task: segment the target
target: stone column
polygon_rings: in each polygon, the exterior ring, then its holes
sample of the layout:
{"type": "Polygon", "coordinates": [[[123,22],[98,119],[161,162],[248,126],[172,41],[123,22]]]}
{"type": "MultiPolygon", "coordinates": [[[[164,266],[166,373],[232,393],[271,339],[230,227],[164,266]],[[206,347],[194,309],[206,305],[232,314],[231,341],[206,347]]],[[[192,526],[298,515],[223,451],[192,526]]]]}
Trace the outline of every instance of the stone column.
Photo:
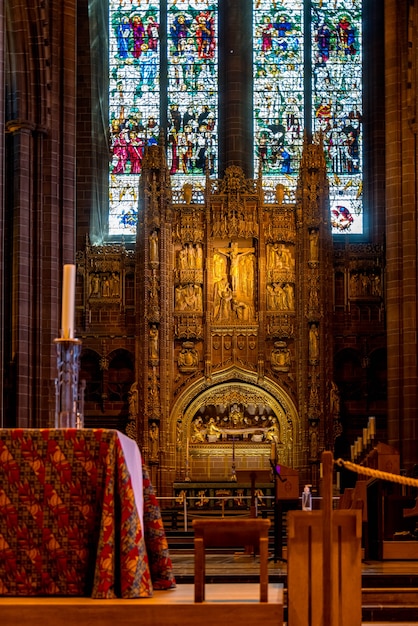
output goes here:
{"type": "Polygon", "coordinates": [[[219,105],[220,109],[219,122],[219,152],[220,156],[219,175],[223,176],[225,170],[228,166],[235,165],[241,167],[247,177],[253,177],[252,98],[252,2],[248,0],[226,0],[221,3],[223,11],[220,16],[219,33],[219,105]]]}
{"type": "Polygon", "coordinates": [[[417,353],[416,349],[418,288],[417,283],[417,185],[416,154],[417,142],[416,127],[411,123],[415,117],[416,85],[416,75],[408,69],[408,62],[414,60],[411,69],[416,70],[416,53],[418,42],[411,25],[417,18],[417,9],[413,4],[385,0],[385,29],[386,141],[386,293],[387,315],[388,377],[388,442],[399,450],[401,455],[401,467],[408,469],[416,462],[416,434],[418,389],[417,384],[418,374],[417,353]],[[413,54],[410,60],[408,54],[409,48],[413,54]],[[410,41],[406,38],[408,32],[410,41]]]}

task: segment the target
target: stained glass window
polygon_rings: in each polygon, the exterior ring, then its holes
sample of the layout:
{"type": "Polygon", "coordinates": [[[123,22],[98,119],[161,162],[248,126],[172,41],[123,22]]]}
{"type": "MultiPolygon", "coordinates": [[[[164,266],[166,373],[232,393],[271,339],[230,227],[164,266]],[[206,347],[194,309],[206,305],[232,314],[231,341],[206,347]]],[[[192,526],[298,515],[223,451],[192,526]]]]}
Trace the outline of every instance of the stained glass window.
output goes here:
{"type": "Polygon", "coordinates": [[[260,165],[263,176],[284,184],[286,188],[294,188],[296,181],[302,149],[304,128],[304,77],[303,0],[294,0],[290,2],[272,2],[268,0],[256,0],[254,4],[254,34],[253,47],[254,51],[253,72],[254,131],[255,137],[255,172],[259,171],[260,165]]]}
{"type": "Polygon", "coordinates": [[[217,37],[217,4],[206,1],[193,2],[178,0],[169,3],[168,15],[168,162],[170,173],[174,178],[173,187],[184,184],[186,175],[200,176],[202,186],[207,169],[209,174],[214,174],[217,169],[218,70],[217,55],[218,46],[217,37]]]}
{"type": "Polygon", "coordinates": [[[314,132],[322,131],[328,165],[330,188],[331,222],[335,233],[361,234],[363,227],[362,189],[363,185],[362,138],[362,38],[361,0],[312,0],[312,80],[313,102],[312,115],[314,132]]]}
{"type": "Polygon", "coordinates": [[[138,184],[144,145],[158,142],[160,111],[160,69],[159,48],[160,16],[158,2],[117,0],[110,0],[109,65],[110,75],[109,79],[110,99],[109,107],[111,159],[109,177],[109,235],[134,234],[136,229],[138,196],[138,184]]]}
{"type": "Polygon", "coordinates": [[[361,234],[363,230],[362,98],[362,0],[286,0],[280,1],[254,0],[253,81],[254,124],[255,134],[255,172],[261,169],[265,187],[274,187],[278,182],[283,183],[288,201],[293,201],[305,129],[312,133],[314,140],[321,134],[324,144],[330,183],[331,220],[334,233],[361,234]]]}
{"type": "Polygon", "coordinates": [[[195,186],[200,184],[203,189],[206,172],[212,175],[216,174],[218,157],[217,124],[218,81],[217,56],[217,4],[207,0],[193,1],[176,0],[160,3],[155,0],[110,0],[109,9],[110,123],[111,162],[109,176],[109,236],[135,234],[137,218],[138,185],[144,146],[159,142],[159,125],[167,126],[167,156],[173,188],[182,187],[187,177],[193,177],[195,186]],[[162,5],[167,22],[161,26],[162,5]],[[161,32],[167,33],[163,47],[160,41],[161,32]]]}
{"type": "MultiPolygon", "coordinates": [[[[253,84],[254,168],[256,176],[261,169],[264,187],[273,189],[279,181],[284,185],[286,199],[293,202],[305,130],[315,138],[321,133],[324,142],[330,182],[331,219],[334,233],[359,234],[363,232],[362,87],[362,0],[253,0],[253,84]]],[[[206,0],[109,0],[109,62],[110,114],[109,129],[111,156],[109,175],[109,235],[135,235],[137,219],[138,187],[144,145],[159,142],[160,125],[165,130],[167,158],[173,189],[180,189],[188,179],[203,189],[206,175],[218,176],[218,15],[223,4],[206,0]]]]}

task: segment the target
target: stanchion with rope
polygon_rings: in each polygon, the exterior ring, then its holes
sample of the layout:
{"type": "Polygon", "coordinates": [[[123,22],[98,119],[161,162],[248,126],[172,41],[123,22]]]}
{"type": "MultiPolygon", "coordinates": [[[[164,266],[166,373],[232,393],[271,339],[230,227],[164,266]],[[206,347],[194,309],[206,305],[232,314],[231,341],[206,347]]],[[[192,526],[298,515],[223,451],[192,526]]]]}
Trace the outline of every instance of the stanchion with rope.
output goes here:
{"type": "Polygon", "coordinates": [[[414,487],[418,487],[418,479],[413,478],[387,472],[385,472],[350,462],[340,458],[334,461],[334,464],[338,466],[358,474],[396,483],[414,487]]]}

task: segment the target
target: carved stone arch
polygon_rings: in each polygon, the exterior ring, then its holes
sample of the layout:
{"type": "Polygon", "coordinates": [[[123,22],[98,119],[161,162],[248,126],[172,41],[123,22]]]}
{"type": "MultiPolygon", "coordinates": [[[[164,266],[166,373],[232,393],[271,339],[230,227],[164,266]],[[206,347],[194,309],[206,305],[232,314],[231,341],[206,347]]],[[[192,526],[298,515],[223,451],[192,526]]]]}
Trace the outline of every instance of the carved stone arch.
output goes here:
{"type": "Polygon", "coordinates": [[[250,372],[234,366],[213,375],[209,385],[207,379],[200,379],[188,388],[178,399],[171,412],[169,424],[170,437],[172,441],[179,443],[179,420],[181,420],[181,445],[176,447],[181,451],[176,464],[184,465],[186,460],[187,442],[190,438],[192,420],[201,407],[219,401],[224,397],[241,404],[260,403],[269,407],[278,420],[280,431],[279,457],[282,463],[296,468],[301,465],[302,455],[302,443],[300,418],[297,409],[288,393],[273,380],[265,377],[261,382],[256,373],[250,372]]]}

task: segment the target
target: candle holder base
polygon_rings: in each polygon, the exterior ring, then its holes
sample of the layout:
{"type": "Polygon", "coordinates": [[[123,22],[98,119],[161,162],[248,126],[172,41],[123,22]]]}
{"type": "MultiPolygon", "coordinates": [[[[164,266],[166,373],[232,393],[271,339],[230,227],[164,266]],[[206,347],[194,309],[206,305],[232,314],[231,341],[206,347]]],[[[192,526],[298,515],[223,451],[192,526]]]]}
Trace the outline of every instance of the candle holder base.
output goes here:
{"type": "MultiPolygon", "coordinates": [[[[83,428],[83,398],[80,398],[78,382],[79,374],[79,365],[82,343],[79,339],[69,338],[58,338],[54,340],[57,351],[57,362],[58,376],[55,382],[56,397],[55,412],[55,428],[83,428]]],[[[81,393],[84,394],[84,386],[81,393]]]]}

